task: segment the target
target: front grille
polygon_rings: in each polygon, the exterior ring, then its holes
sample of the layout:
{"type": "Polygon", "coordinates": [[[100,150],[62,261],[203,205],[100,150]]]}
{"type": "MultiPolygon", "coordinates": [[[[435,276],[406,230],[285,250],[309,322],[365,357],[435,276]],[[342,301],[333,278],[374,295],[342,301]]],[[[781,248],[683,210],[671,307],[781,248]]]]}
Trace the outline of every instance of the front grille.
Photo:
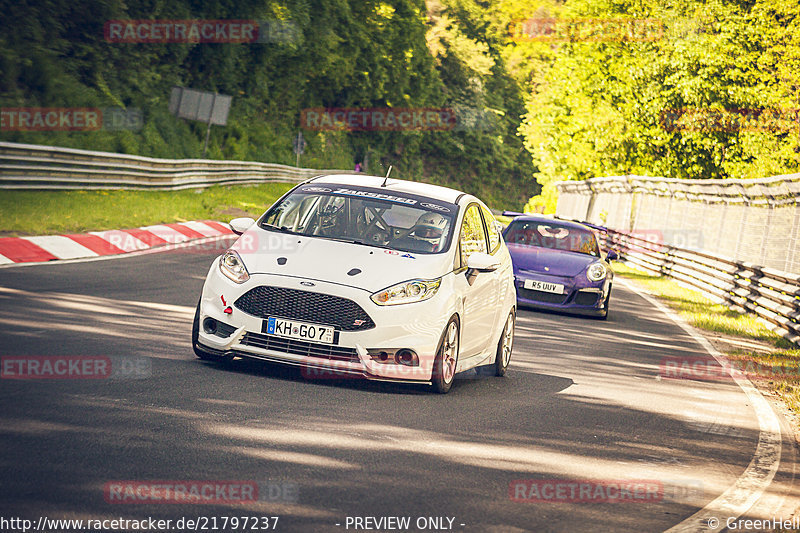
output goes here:
{"type": "Polygon", "coordinates": [[[333,326],[344,331],[358,331],[374,328],[375,324],[368,314],[356,303],[348,299],[336,296],[294,289],[266,286],[259,286],[250,290],[235,301],[234,306],[247,313],[261,318],[276,317],[333,326]]]}
{"type": "Polygon", "coordinates": [[[596,304],[600,295],[598,293],[590,292],[578,292],[574,300],[575,305],[588,306],[592,306],[596,304]]]}
{"type": "Polygon", "coordinates": [[[518,288],[519,294],[520,297],[528,300],[553,304],[563,304],[567,296],[564,294],[557,294],[540,291],[518,288]]]}
{"type": "Polygon", "coordinates": [[[315,343],[294,339],[285,338],[271,335],[247,332],[239,342],[243,345],[250,346],[289,354],[312,357],[330,360],[353,362],[359,362],[359,358],[355,349],[341,347],[333,345],[315,343]]]}

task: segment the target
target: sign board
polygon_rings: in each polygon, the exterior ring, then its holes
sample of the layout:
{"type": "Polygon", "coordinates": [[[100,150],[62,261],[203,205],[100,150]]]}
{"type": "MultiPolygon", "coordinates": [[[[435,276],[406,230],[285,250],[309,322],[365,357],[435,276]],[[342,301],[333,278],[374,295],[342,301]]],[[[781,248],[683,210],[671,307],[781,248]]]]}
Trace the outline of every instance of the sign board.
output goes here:
{"type": "Polygon", "coordinates": [[[199,121],[216,125],[226,125],[232,100],[232,96],[174,86],[170,95],[169,112],[180,118],[199,121]]]}

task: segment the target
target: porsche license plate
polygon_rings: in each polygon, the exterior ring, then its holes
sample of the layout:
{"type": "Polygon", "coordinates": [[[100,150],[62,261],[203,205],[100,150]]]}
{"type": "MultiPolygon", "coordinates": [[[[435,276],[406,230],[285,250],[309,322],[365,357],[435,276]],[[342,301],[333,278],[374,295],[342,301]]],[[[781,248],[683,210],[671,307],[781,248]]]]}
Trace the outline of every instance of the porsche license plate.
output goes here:
{"type": "Polygon", "coordinates": [[[270,317],[265,321],[264,332],[268,334],[289,338],[332,344],[336,343],[335,329],[333,327],[287,320],[273,317],[270,317]]]}
{"type": "Polygon", "coordinates": [[[558,294],[564,294],[564,284],[559,284],[546,282],[535,280],[525,280],[523,285],[525,289],[534,290],[551,293],[558,294]]]}

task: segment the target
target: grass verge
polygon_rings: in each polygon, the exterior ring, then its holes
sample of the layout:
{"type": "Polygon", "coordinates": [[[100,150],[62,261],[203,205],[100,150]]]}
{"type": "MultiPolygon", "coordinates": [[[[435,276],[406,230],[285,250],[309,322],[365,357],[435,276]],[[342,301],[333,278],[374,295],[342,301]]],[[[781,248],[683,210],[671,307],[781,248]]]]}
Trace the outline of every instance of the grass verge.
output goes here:
{"type": "Polygon", "coordinates": [[[713,334],[709,337],[715,347],[729,358],[736,369],[740,370],[759,385],[766,386],[780,397],[789,408],[796,413],[800,413],[800,348],[766,328],[754,315],[738,313],[721,304],[715,303],[696,291],[683,287],[671,279],[663,276],[653,276],[620,263],[614,263],[615,274],[634,281],[642,286],[675,311],[692,326],[713,334]]]}
{"type": "Polygon", "coordinates": [[[266,183],[257,185],[222,186],[176,191],[135,191],[131,190],[75,191],[50,191],[6,190],[0,191],[0,237],[34,235],[45,235],[128,228],[156,224],[202,219],[227,220],[240,216],[258,217],[279,197],[294,185],[283,183],[266,183]]]}

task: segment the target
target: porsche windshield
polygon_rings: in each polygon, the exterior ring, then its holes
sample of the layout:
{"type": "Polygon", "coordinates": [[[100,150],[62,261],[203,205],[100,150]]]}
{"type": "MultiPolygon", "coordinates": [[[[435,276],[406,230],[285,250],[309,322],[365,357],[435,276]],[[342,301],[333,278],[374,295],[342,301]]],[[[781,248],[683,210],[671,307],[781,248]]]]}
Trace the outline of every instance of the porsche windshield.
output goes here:
{"type": "Polygon", "coordinates": [[[263,228],[305,235],[417,253],[437,253],[448,249],[453,226],[452,220],[458,209],[455,205],[420,197],[370,189],[335,186],[306,185],[300,187],[273,206],[260,223],[263,228]]]}
{"type": "Polygon", "coordinates": [[[587,254],[599,257],[600,253],[598,244],[595,235],[589,230],[563,225],[548,221],[532,221],[515,221],[511,223],[506,232],[505,239],[508,244],[518,244],[579,253],[587,254]]]}

